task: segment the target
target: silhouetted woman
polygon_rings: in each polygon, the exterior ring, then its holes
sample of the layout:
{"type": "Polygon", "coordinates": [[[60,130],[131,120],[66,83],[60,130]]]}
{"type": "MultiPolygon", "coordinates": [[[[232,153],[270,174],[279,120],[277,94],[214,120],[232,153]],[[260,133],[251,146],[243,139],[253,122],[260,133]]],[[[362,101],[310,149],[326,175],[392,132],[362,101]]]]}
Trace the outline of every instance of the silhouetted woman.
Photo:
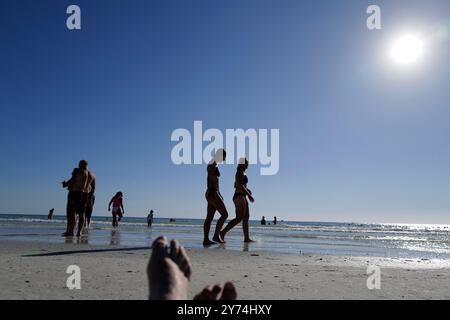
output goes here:
{"type": "Polygon", "coordinates": [[[108,206],[108,211],[112,210],[111,209],[111,204],[113,207],[112,211],[113,221],[113,227],[117,227],[118,226],[118,222],[122,219],[124,213],[123,200],[123,193],[121,192],[117,192],[116,194],[111,200],[108,206]]]}
{"type": "Polygon", "coordinates": [[[213,160],[207,165],[207,190],[205,195],[207,202],[207,216],[204,223],[204,239],[203,244],[208,246],[215,243],[209,239],[209,233],[212,221],[217,210],[221,216],[217,222],[214,235],[213,240],[219,243],[223,243],[224,242],[220,235],[220,231],[228,216],[228,213],[224,203],[224,200],[219,190],[219,181],[220,173],[218,168],[218,164],[226,160],[226,151],[223,149],[218,149],[213,160]]]}
{"type": "Polygon", "coordinates": [[[245,173],[248,167],[248,160],[244,158],[240,159],[237,167],[237,171],[235,177],[235,192],[233,197],[233,201],[235,205],[236,211],[236,217],[228,223],[224,230],[220,232],[222,239],[225,239],[225,235],[234,227],[242,221],[243,230],[244,236],[244,242],[252,242],[249,236],[249,209],[248,200],[253,203],[254,201],[251,190],[247,189],[248,179],[245,173]]]}

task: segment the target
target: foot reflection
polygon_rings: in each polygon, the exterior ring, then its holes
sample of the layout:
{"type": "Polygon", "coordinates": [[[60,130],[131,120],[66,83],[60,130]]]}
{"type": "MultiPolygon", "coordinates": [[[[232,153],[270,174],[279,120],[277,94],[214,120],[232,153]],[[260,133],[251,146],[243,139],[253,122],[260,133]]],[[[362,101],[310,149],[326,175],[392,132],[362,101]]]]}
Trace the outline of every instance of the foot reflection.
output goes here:
{"type": "Polygon", "coordinates": [[[89,239],[88,235],[84,235],[82,236],[77,238],[77,244],[89,244],[89,239]]]}
{"type": "Polygon", "coordinates": [[[116,229],[112,229],[111,232],[110,245],[115,246],[119,246],[120,244],[120,231],[116,229]]]}
{"type": "Polygon", "coordinates": [[[65,238],[65,244],[71,244],[75,241],[74,240],[73,236],[68,236],[66,237],[65,238]]]}

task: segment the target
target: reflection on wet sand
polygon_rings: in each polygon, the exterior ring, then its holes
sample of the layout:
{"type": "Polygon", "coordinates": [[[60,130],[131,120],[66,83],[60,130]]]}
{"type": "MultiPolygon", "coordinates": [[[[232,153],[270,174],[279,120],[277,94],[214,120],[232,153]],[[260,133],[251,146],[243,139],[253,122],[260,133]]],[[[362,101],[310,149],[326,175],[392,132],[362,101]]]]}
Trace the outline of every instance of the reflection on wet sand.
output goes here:
{"type": "Polygon", "coordinates": [[[89,237],[88,235],[84,235],[78,238],[77,239],[77,244],[89,244],[89,237]]]}
{"type": "MultiPolygon", "coordinates": [[[[222,244],[212,245],[204,245],[203,247],[206,249],[213,248],[217,250],[219,249],[222,250],[226,250],[227,248],[226,243],[220,243],[222,244]]],[[[244,242],[243,245],[242,251],[245,252],[249,252],[250,243],[248,242],[244,242]]]]}
{"type": "Polygon", "coordinates": [[[121,238],[120,231],[116,229],[112,229],[111,232],[110,245],[115,246],[120,246],[121,238]]]}

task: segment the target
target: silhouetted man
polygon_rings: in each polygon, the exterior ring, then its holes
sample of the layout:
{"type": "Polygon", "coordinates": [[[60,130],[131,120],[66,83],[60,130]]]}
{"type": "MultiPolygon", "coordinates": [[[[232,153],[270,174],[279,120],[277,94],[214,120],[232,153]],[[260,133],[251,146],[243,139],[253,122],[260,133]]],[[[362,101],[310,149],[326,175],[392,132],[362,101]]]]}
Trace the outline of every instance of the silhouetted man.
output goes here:
{"type": "Polygon", "coordinates": [[[63,181],[62,184],[64,188],[68,188],[69,192],[68,194],[67,209],[66,216],[67,214],[67,228],[63,236],[73,236],[76,222],[76,216],[78,213],[78,229],[77,236],[80,236],[85,222],[85,213],[88,200],[89,194],[95,192],[95,176],[88,168],[88,164],[86,160],[81,160],[78,167],[73,170],[71,179],[68,181],[63,181]]]}

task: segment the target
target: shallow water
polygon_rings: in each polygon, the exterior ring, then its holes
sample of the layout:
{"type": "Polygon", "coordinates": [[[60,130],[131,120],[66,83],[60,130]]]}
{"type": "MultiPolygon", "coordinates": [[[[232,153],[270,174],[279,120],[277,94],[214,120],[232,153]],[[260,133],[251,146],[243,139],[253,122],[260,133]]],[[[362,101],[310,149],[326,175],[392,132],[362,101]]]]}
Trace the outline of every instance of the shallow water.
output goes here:
{"type": "MultiPolygon", "coordinates": [[[[256,241],[248,245],[243,244],[242,228],[240,224],[227,235],[227,243],[222,246],[212,246],[216,248],[250,251],[264,251],[295,254],[315,254],[390,257],[394,258],[443,259],[450,259],[450,226],[446,225],[364,224],[349,223],[281,221],[276,225],[261,226],[258,221],[250,221],[250,235],[256,241]]],[[[187,248],[202,247],[202,235],[203,219],[178,219],[171,223],[168,219],[155,219],[153,229],[147,229],[146,218],[124,218],[117,229],[112,229],[110,217],[94,217],[89,234],[80,238],[64,238],[60,236],[65,230],[65,217],[55,215],[54,220],[47,220],[46,215],[4,215],[0,216],[0,240],[21,240],[59,243],[70,242],[86,244],[120,246],[125,247],[134,246],[150,246],[153,239],[160,235],[178,239],[187,248]]]]}

